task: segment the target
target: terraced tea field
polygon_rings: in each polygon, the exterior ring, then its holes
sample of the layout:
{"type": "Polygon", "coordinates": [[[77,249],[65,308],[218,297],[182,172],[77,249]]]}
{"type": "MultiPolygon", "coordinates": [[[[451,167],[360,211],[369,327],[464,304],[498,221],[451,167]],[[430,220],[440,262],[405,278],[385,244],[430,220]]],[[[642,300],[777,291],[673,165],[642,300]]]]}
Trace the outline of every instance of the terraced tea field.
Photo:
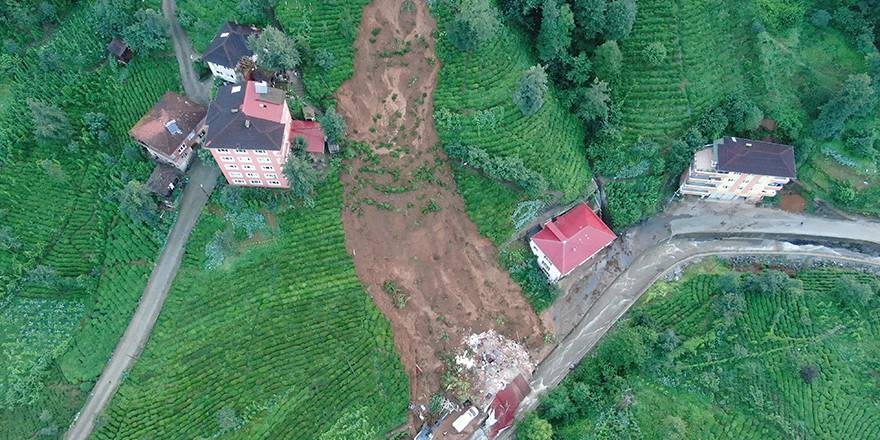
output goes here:
{"type": "Polygon", "coordinates": [[[132,221],[119,213],[114,193],[132,179],[146,180],[152,165],[137,155],[123,153],[131,143],[126,130],[167,90],[180,89],[175,59],[162,55],[137,57],[128,67],[120,68],[104,63],[104,42],[97,36],[93,2],[83,2],[67,12],[62,23],[42,43],[23,54],[9,76],[10,100],[0,110],[0,234],[3,238],[0,260],[0,287],[0,438],[21,439],[64,431],[104,365],[136,305],[164,236],[165,222],[155,229],[132,221]],[[35,142],[28,98],[61,108],[73,127],[70,139],[58,146],[35,142]],[[82,116],[89,111],[108,115],[108,138],[102,143],[82,125],[82,116]],[[71,59],[73,64],[56,69],[41,68],[37,53],[43,49],[71,59]]]}
{"type": "MultiPolygon", "coordinates": [[[[537,63],[530,52],[528,40],[518,31],[505,25],[496,38],[472,52],[464,53],[455,48],[448,38],[439,38],[436,52],[441,66],[435,93],[435,122],[442,144],[458,142],[482,148],[493,156],[518,157],[530,168],[540,173],[549,181],[551,189],[567,199],[574,198],[586,189],[591,177],[584,148],[584,130],[580,121],[565,110],[553,94],[549,92],[541,109],[535,114],[525,117],[514,105],[511,98],[523,72],[537,63]]],[[[512,216],[515,206],[511,201],[526,199],[516,189],[485,179],[471,179],[462,168],[454,168],[457,185],[464,198],[468,213],[484,234],[497,243],[506,240],[514,230],[512,216]]],[[[452,18],[447,4],[439,2],[432,11],[440,29],[446,29],[452,18]]]]}
{"type": "Polygon", "coordinates": [[[205,270],[206,246],[217,232],[229,227],[218,205],[208,206],[187,245],[185,258],[146,350],[109,405],[105,422],[95,434],[95,439],[155,437],[184,439],[225,434],[231,438],[316,439],[345,415],[357,414],[382,433],[404,423],[409,394],[408,382],[394,348],[389,324],[375,307],[359,281],[346,249],[341,221],[342,189],[336,173],[331,175],[316,198],[316,206],[279,213],[274,237],[237,242],[236,255],[214,270],[205,270]]]}
{"type": "MultiPolygon", "coordinates": [[[[563,392],[571,405],[568,413],[559,410],[566,402],[557,394],[545,402],[539,412],[552,419],[557,439],[570,439],[610,432],[623,435],[639,433],[645,438],[761,439],[780,438],[874,439],[880,436],[880,406],[877,355],[880,350],[880,279],[863,273],[832,269],[805,270],[796,274],[794,286],[801,282],[804,290],[758,292],[747,282],[740,288],[746,302],[727,325],[720,312],[733,304],[719,293],[725,268],[686,275],[683,281],[655,285],[569,378],[563,382],[563,392]],[[646,349],[641,365],[616,374],[604,368],[629,355],[603,353],[604,346],[637,334],[646,349]],[[834,290],[842,277],[851,277],[874,291],[873,299],[866,308],[851,309],[834,290]],[[586,399],[581,391],[586,383],[592,390],[586,399]]],[[[638,351],[639,344],[629,344],[626,348],[638,351]]]]}

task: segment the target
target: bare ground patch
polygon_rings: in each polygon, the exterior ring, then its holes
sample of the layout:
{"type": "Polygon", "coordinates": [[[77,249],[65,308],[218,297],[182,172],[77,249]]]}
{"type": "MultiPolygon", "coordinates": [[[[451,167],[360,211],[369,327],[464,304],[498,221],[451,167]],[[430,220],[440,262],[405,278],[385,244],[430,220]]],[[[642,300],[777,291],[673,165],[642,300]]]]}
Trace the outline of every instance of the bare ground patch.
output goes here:
{"type": "Polygon", "coordinates": [[[348,123],[350,137],[365,144],[358,156],[347,164],[351,170],[342,176],[346,190],[343,220],[348,248],[354,259],[357,273],[381,311],[392,323],[396,346],[410,378],[413,401],[424,402],[440,389],[445,357],[452,353],[465,335],[495,329],[509,338],[526,343],[536,361],[550,348],[543,345],[544,328],[518,288],[497,261],[495,248],[481,235],[464,211],[464,204],[455,186],[447,159],[439,145],[432,118],[433,92],[439,67],[434,50],[435,23],[424,3],[404,0],[376,0],[365,8],[356,43],[355,75],[337,91],[338,109],[348,123]]]}

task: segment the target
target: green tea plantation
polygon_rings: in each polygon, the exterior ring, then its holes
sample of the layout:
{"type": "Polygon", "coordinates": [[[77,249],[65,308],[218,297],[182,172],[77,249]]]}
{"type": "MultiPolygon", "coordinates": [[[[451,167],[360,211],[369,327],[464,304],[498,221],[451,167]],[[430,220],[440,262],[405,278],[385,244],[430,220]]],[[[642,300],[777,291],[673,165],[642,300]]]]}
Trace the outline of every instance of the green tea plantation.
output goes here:
{"type": "Polygon", "coordinates": [[[657,283],[563,383],[543,400],[537,415],[551,422],[557,439],[612,438],[766,439],[771,438],[872,439],[880,437],[880,373],[877,361],[880,350],[880,278],[863,273],[837,269],[813,269],[792,273],[775,271],[737,272],[712,263],[688,271],[681,281],[657,283]]]}

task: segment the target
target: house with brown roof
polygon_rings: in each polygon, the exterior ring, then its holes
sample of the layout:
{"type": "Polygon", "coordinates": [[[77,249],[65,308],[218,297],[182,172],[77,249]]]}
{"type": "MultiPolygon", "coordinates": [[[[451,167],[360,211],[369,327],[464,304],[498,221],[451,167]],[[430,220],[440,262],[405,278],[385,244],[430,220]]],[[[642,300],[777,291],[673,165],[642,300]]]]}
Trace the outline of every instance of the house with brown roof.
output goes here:
{"type": "Polygon", "coordinates": [[[192,149],[193,145],[200,141],[203,132],[207,110],[202,106],[183,96],[169,91],[129,130],[129,135],[142,146],[151,157],[158,162],[168,164],[182,171],[186,170],[193,156],[192,149]]]}
{"type": "Polygon", "coordinates": [[[261,29],[251,26],[242,25],[227,21],[220,29],[202,56],[202,60],[206,62],[215,77],[231,83],[242,82],[241,74],[235,69],[244,57],[256,62],[257,57],[249,47],[247,40],[250,35],[259,33],[261,29]]]}
{"type": "Polygon", "coordinates": [[[796,170],[794,150],[792,146],[734,137],[724,137],[696,152],[691,165],[682,176],[679,192],[686,195],[694,195],[713,200],[744,201],[758,202],[766,196],[774,196],[787,183],[796,178],[796,170]]]}
{"type": "Polygon", "coordinates": [[[292,118],[286,102],[286,95],[284,91],[270,87],[264,82],[247,81],[243,84],[228,84],[218,89],[215,99],[209,105],[206,122],[207,126],[204,145],[211,153],[230,185],[285,188],[290,186],[281,171],[286,162],[291,150],[291,134],[292,118]]]}
{"type": "Polygon", "coordinates": [[[106,49],[119,63],[126,64],[131,60],[133,56],[133,52],[131,50],[123,40],[115,36],[107,46],[106,49]]]}

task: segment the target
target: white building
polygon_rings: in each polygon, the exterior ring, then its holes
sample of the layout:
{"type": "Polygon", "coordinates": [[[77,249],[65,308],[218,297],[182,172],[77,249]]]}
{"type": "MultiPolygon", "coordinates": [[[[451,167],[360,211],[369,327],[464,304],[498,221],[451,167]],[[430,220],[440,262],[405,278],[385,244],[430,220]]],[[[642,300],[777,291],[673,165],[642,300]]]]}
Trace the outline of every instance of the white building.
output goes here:
{"type": "Polygon", "coordinates": [[[744,200],[756,202],[767,196],[774,196],[790,180],[796,178],[795,161],[793,147],[785,145],[733,137],[724,137],[696,152],[692,164],[682,176],[680,190],[680,194],[693,195],[716,200],[740,201],[744,200]]]}
{"type": "Polygon", "coordinates": [[[249,36],[261,32],[257,27],[241,25],[227,21],[220,29],[201,58],[207,63],[214,77],[232,83],[241,82],[242,78],[236,70],[236,66],[242,58],[249,58],[255,61],[257,57],[250,48],[247,42],[249,36]]]}

